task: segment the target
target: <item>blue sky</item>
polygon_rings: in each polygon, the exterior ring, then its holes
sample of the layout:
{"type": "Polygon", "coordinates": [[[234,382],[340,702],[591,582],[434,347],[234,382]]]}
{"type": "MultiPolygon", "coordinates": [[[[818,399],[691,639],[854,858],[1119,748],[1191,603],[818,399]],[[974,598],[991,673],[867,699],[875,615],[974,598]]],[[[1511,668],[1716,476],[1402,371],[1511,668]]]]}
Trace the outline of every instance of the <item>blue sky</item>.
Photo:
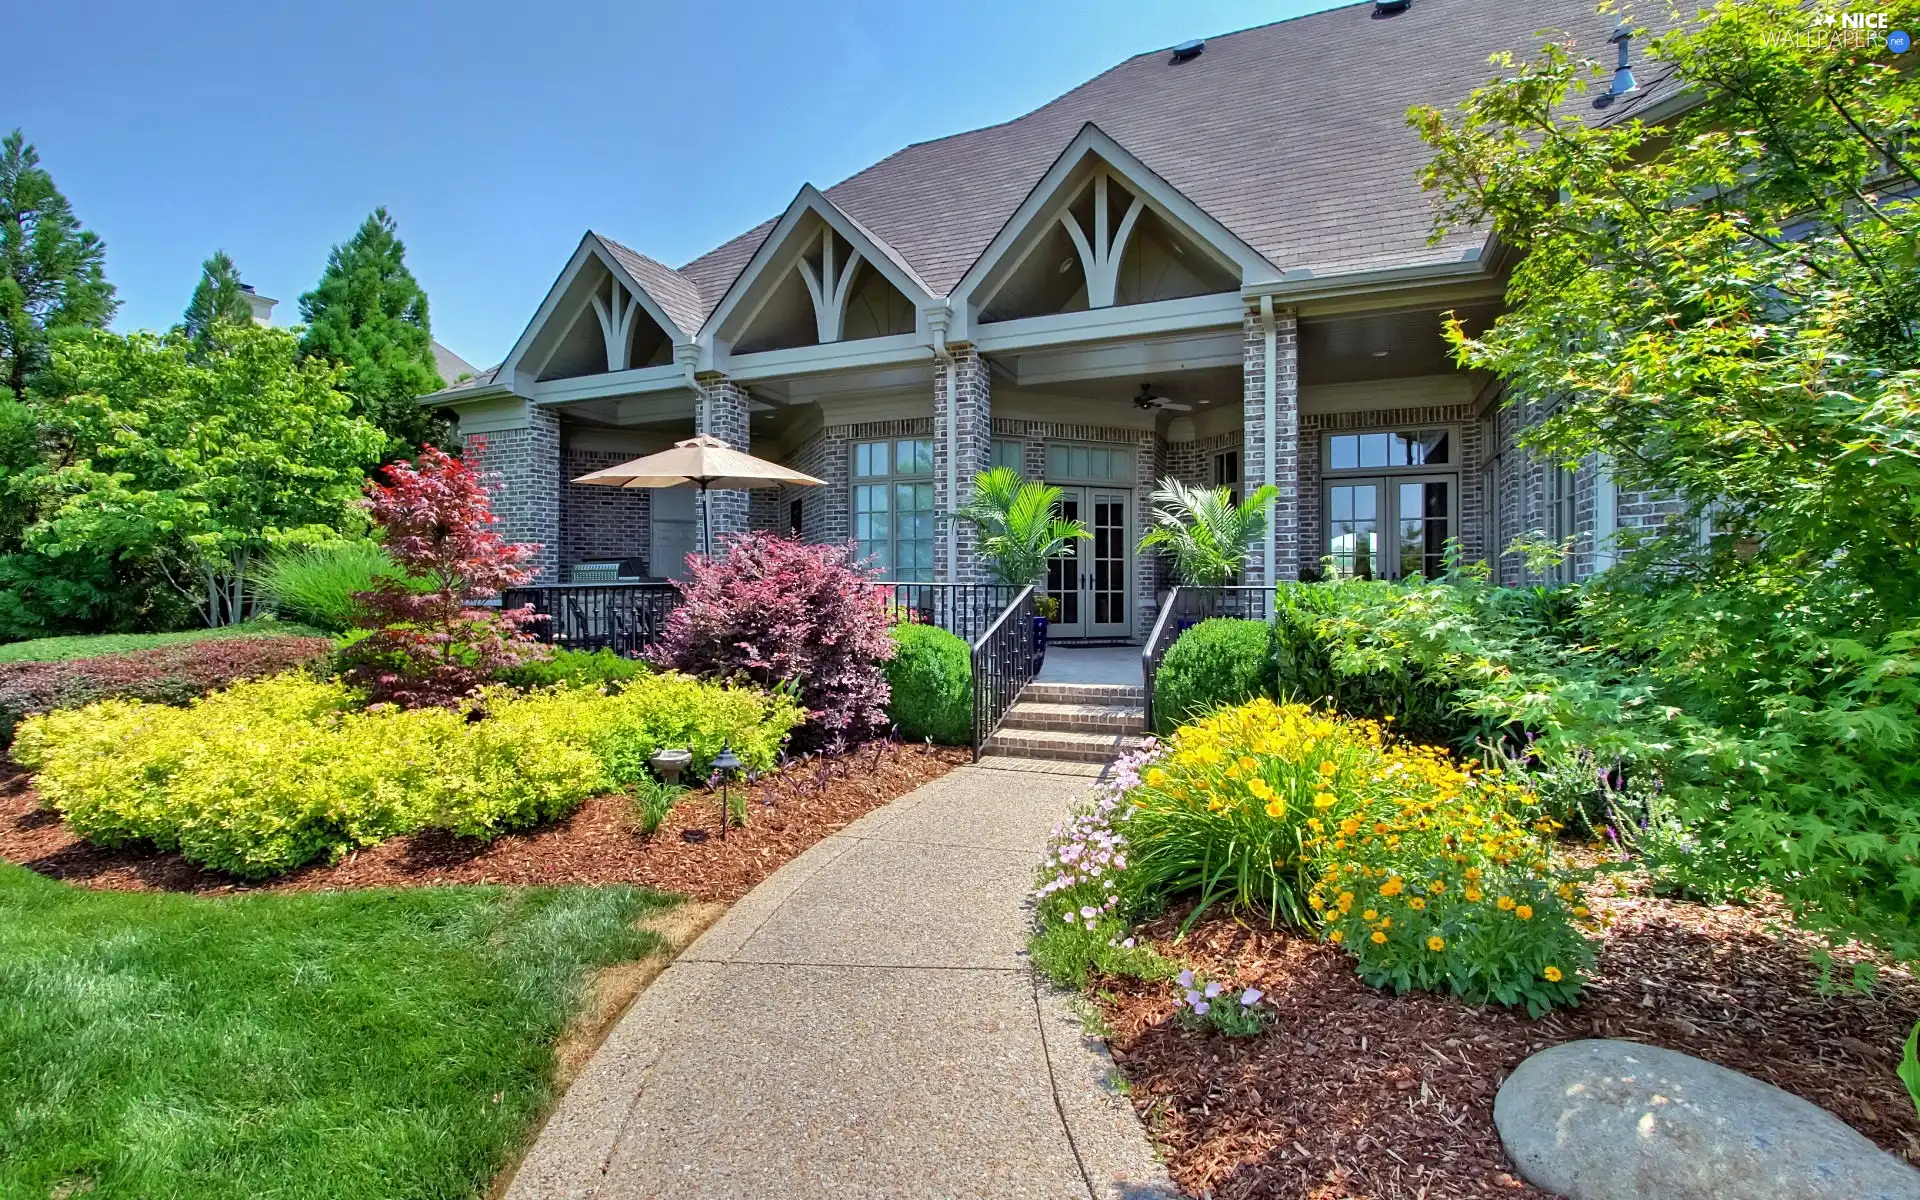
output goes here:
{"type": "Polygon", "coordinates": [[[106,239],[108,272],[123,301],[116,328],[166,327],[179,319],[203,259],[217,247],[231,253],[247,282],[282,301],[275,323],[297,321],[297,296],[315,283],[329,250],[381,203],[396,215],[413,270],[429,291],[435,336],[482,367],[502,357],[589,226],[676,266],[783,209],[804,181],[828,186],[904,145],[1015,117],[1135,53],[1334,6],[1325,0],[996,0],[958,5],[868,2],[804,5],[747,0],[706,3],[382,3],[109,4],[69,1],[10,6],[8,79],[0,126],[23,128],[84,223],[106,239]]]}

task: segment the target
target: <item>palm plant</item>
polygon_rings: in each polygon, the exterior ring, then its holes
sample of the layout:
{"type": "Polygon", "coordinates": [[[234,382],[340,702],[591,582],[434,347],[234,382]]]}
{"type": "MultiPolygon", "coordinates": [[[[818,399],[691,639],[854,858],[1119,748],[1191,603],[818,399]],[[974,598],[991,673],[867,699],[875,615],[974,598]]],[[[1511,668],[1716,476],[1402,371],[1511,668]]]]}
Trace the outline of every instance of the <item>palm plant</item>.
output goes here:
{"type": "Polygon", "coordinates": [[[1249,546],[1266,532],[1266,508],[1279,494],[1276,487],[1266,484],[1236,505],[1228,489],[1190,486],[1166,477],[1149,499],[1151,527],[1141,540],[1140,551],[1156,550],[1172,558],[1174,573],[1182,584],[1193,586],[1220,586],[1232,583],[1241,572],[1249,546]]]}
{"type": "Polygon", "coordinates": [[[1055,510],[1062,489],[1024,480],[1010,468],[998,467],[976,476],[972,498],[955,512],[954,516],[979,530],[979,551],[1002,584],[1020,587],[1039,581],[1049,559],[1061,553],[1072,540],[1092,537],[1080,521],[1057,518],[1055,510]]]}

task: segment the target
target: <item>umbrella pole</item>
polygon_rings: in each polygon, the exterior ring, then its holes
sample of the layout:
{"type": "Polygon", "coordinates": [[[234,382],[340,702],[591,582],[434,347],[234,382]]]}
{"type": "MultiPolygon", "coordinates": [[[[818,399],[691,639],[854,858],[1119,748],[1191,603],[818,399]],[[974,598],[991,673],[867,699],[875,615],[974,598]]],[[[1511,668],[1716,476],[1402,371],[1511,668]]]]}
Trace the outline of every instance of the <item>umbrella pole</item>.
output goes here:
{"type": "Polygon", "coordinates": [[[712,543],[713,537],[710,499],[706,483],[702,480],[699,485],[703,517],[703,535],[705,556],[710,565],[712,559],[712,543]]]}

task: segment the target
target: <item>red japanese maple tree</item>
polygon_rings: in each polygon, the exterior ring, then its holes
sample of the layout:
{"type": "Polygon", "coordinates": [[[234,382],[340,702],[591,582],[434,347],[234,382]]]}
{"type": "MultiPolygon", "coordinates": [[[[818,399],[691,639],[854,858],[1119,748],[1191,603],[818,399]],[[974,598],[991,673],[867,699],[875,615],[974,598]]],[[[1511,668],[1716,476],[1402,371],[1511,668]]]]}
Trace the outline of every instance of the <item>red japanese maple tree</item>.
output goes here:
{"type": "MultiPolygon", "coordinates": [[[[401,460],[384,468],[385,483],[369,479],[365,504],[381,531],[381,542],[410,578],[377,578],[372,589],[355,594],[361,622],[373,632],[343,650],[348,682],[367,689],[371,702],[413,707],[455,704],[505,669],[551,653],[525,630],[538,617],[530,607],[507,609],[475,606],[533,578],[535,571],[525,564],[541,549],[537,544],[507,542],[497,531],[482,472],[468,461],[427,445],[416,464],[401,460]]],[[[468,449],[477,455],[483,445],[476,438],[468,449]]]]}

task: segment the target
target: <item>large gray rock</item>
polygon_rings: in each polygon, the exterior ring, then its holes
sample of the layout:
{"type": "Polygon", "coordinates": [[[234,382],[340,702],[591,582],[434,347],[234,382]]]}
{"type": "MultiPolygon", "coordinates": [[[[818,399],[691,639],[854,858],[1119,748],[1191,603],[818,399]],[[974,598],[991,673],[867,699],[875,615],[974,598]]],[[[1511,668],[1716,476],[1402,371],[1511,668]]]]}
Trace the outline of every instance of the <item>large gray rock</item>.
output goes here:
{"type": "Polygon", "coordinates": [[[1525,1059],[1498,1091],[1493,1112],[1502,1143],[1524,1177],[1537,1186],[1575,1200],[1920,1200],[1920,1174],[1821,1108],[1761,1081],[1674,1051],[1618,1040],[1584,1040],[1556,1046],[1525,1059]]]}

